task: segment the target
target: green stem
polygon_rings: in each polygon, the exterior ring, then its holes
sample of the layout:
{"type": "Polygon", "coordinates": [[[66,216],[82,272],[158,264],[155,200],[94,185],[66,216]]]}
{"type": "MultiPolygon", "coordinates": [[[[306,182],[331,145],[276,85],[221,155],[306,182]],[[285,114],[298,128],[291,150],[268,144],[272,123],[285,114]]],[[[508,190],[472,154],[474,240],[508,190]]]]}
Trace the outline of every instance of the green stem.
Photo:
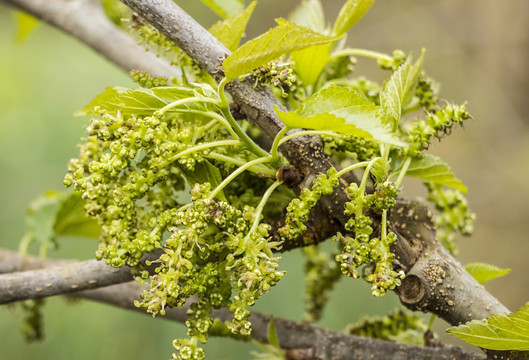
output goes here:
{"type": "Polygon", "coordinates": [[[356,163],[345,168],[341,170],[337,173],[337,176],[340,177],[344,175],[346,173],[355,169],[356,169],[369,165],[369,161],[365,161],[363,162],[356,163]]]}
{"type": "Polygon", "coordinates": [[[160,116],[164,114],[169,110],[177,106],[183,105],[189,103],[195,102],[196,103],[201,103],[199,102],[205,103],[218,104],[218,101],[213,99],[204,98],[198,97],[189,97],[191,98],[187,98],[175,101],[171,103],[156,111],[155,114],[160,115],[160,116]]]}
{"type": "Polygon", "coordinates": [[[212,199],[225,187],[236,177],[247,169],[259,164],[271,161],[271,156],[267,155],[268,156],[258,158],[251,161],[241,166],[232,173],[217,186],[213,191],[208,198],[212,199]]]}
{"type": "Polygon", "coordinates": [[[367,185],[367,179],[370,172],[370,170],[376,161],[380,159],[380,157],[375,157],[377,158],[374,158],[370,161],[365,170],[363,176],[362,181],[359,188],[361,194],[365,193],[366,183],[367,185]]]}
{"type": "Polygon", "coordinates": [[[334,53],[328,58],[328,63],[340,57],[345,56],[362,56],[372,58],[377,60],[394,61],[392,57],[386,54],[374,51],[364,49],[354,48],[349,49],[345,49],[334,53]]]}
{"type": "Polygon", "coordinates": [[[264,194],[261,200],[256,209],[252,226],[245,238],[248,238],[257,228],[260,222],[260,220],[261,214],[268,199],[276,188],[283,183],[281,182],[283,181],[275,181],[267,190],[264,194]]]}
{"type": "Polygon", "coordinates": [[[271,153],[272,159],[273,163],[274,162],[278,160],[278,149],[280,142],[282,138],[290,129],[290,128],[286,126],[278,132],[273,142],[270,153],[271,153]]]}
{"type": "Polygon", "coordinates": [[[214,147],[223,146],[233,146],[242,144],[240,140],[222,140],[220,141],[204,143],[199,145],[194,146],[183,151],[178,153],[172,157],[165,161],[167,165],[182,157],[190,154],[194,152],[214,147]]]}
{"type": "Polygon", "coordinates": [[[34,239],[34,237],[28,234],[26,234],[22,239],[19,244],[18,251],[23,255],[28,255],[29,247],[33,241],[34,239]]]}
{"type": "Polygon", "coordinates": [[[407,157],[404,163],[402,170],[401,170],[395,183],[397,187],[400,186],[401,183],[411,163],[412,158],[411,157],[407,157]]]}
{"type": "Polygon", "coordinates": [[[432,314],[429,321],[427,329],[430,330],[432,329],[435,319],[436,319],[436,315],[434,314],[432,314]]]}
{"type": "MultiPolygon", "coordinates": [[[[239,166],[244,165],[247,161],[240,159],[238,159],[224,155],[213,152],[211,152],[205,157],[221,161],[235,164],[239,166]]],[[[253,171],[257,173],[263,174],[275,177],[277,172],[276,170],[268,167],[262,166],[255,166],[247,170],[253,171]]]]}
{"type": "Polygon", "coordinates": [[[270,155],[266,151],[256,144],[241,128],[237,122],[233,117],[229,109],[229,103],[226,97],[224,90],[227,81],[225,77],[219,84],[218,89],[219,96],[221,100],[220,109],[229,124],[238,136],[246,145],[253,153],[260,157],[264,157],[270,155]]]}
{"type": "Polygon", "coordinates": [[[381,225],[381,241],[384,242],[385,242],[387,234],[387,210],[383,210],[382,214],[381,225]]]}
{"type": "Polygon", "coordinates": [[[296,132],[294,133],[286,136],[282,138],[279,142],[279,146],[291,139],[299,136],[310,135],[326,135],[334,137],[340,137],[343,135],[335,133],[331,131],[315,130],[305,130],[303,131],[296,132]]]}

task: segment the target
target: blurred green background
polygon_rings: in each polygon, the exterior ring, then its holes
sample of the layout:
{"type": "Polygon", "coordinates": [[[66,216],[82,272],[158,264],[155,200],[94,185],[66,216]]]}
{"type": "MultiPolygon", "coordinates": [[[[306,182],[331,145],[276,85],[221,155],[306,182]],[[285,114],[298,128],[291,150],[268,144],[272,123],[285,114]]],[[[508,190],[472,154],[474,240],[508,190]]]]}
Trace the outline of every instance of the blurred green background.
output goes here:
{"type": "MultiPolygon", "coordinates": [[[[453,166],[456,173],[469,188],[469,204],[477,214],[475,236],[460,241],[460,262],[482,261],[513,269],[511,274],[486,285],[510,310],[516,310],[529,300],[529,240],[529,119],[527,112],[529,93],[529,2],[522,0],[503,2],[492,0],[443,1],[379,0],[350,34],[348,40],[351,46],[389,52],[397,48],[417,54],[423,46],[427,49],[424,69],[442,84],[441,97],[459,103],[466,101],[474,118],[432,150],[453,166]]],[[[14,250],[24,233],[24,217],[28,203],[47,189],[61,190],[67,161],[78,154],[76,146],[83,133],[87,118],[76,118],[71,115],[109,85],[128,86],[132,84],[127,75],[88,48],[55,29],[43,24],[22,44],[15,41],[15,26],[10,9],[0,5],[0,199],[0,247],[14,250]]],[[[50,298],[44,311],[45,340],[26,345],[20,331],[22,316],[19,308],[0,306],[0,359],[140,359],[144,358],[165,359],[170,357],[172,339],[184,335],[184,326],[86,301],[70,305],[64,298],[50,298]]],[[[372,298],[365,283],[346,279],[339,282],[320,324],[338,330],[365,314],[383,314],[399,305],[392,293],[380,299],[372,298]]],[[[257,310],[300,321],[303,312],[302,295],[303,290],[302,263],[298,251],[284,254],[283,267],[288,273],[275,289],[258,303],[257,310]]],[[[256,15],[248,30],[248,38],[254,37],[272,25],[274,17],[286,17],[298,1],[262,0],[256,9],[256,15]]],[[[206,348],[208,359],[245,359],[254,346],[224,339],[211,339],[206,348]]],[[[50,253],[51,257],[91,259],[96,246],[95,240],[63,238],[60,251],[50,253]]],[[[198,1],[183,0],[178,2],[206,27],[218,19],[198,1]]],[[[371,62],[361,60],[357,69],[378,80],[388,75],[377,70],[371,62]]],[[[334,19],[343,0],[328,0],[324,3],[328,19],[334,19]]],[[[425,194],[414,181],[406,181],[404,191],[406,196],[420,196],[425,194]]],[[[438,320],[437,330],[442,332],[446,325],[438,320]]]]}

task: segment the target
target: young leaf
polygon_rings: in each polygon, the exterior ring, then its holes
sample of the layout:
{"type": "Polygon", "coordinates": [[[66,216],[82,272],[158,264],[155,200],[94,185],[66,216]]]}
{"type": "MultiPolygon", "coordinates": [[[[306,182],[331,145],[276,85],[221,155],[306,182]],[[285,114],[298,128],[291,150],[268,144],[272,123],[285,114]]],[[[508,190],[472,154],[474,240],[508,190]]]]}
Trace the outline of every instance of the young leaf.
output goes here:
{"type": "Polygon", "coordinates": [[[279,341],[275,326],[274,319],[272,316],[268,325],[267,332],[269,344],[277,348],[281,348],[280,347],[279,341]]]}
{"type": "Polygon", "coordinates": [[[360,20],[370,8],[375,0],[348,0],[342,7],[338,16],[335,22],[332,34],[339,35],[343,34],[346,32],[360,20]]]}
{"type": "MultiPolygon", "coordinates": [[[[119,109],[123,115],[149,115],[169,104],[175,101],[192,97],[196,97],[214,100],[215,92],[209,85],[202,84],[194,88],[182,87],[159,87],[148,89],[143,88],[129,89],[121,87],[109,87],[101,94],[96,97],[93,101],[75,114],[78,115],[98,115],[100,110],[105,110],[111,115],[116,114],[119,109]],[[94,110],[98,106],[98,111],[94,110]]],[[[204,109],[204,105],[195,103],[186,103],[172,109],[174,111],[182,109],[197,108],[204,109]]]]}
{"type": "Polygon", "coordinates": [[[303,128],[328,131],[334,131],[343,134],[347,134],[354,135],[366,138],[373,138],[369,133],[358,128],[352,124],[347,124],[345,120],[329,113],[320,113],[313,116],[305,117],[294,112],[283,112],[275,108],[276,112],[285,125],[291,128],[303,128]]]}
{"type": "Polygon", "coordinates": [[[304,84],[310,85],[314,85],[328,62],[329,55],[333,45],[333,43],[311,47],[291,53],[291,58],[295,65],[295,69],[296,73],[304,84]]]}
{"type": "Polygon", "coordinates": [[[227,80],[230,81],[256,68],[285,54],[312,46],[326,44],[337,40],[340,37],[331,37],[317,33],[302,26],[294,24],[282,19],[277,19],[278,26],[274,27],[264,34],[247,42],[235,51],[223,62],[223,66],[227,80]]]}
{"type": "Polygon", "coordinates": [[[496,278],[501,277],[507,274],[512,270],[508,269],[502,269],[493,265],[488,264],[484,263],[474,262],[476,263],[470,263],[464,266],[468,273],[481,284],[484,284],[489,281],[496,278]]]}
{"type": "Polygon", "coordinates": [[[294,10],[289,16],[289,21],[296,24],[307,27],[309,29],[319,33],[326,33],[326,25],[323,6],[319,0],[303,0],[294,10]]]}
{"type": "Polygon", "coordinates": [[[19,11],[14,11],[14,15],[17,29],[16,32],[16,41],[20,42],[24,42],[35,29],[39,23],[38,19],[26,13],[19,11]]]}
{"type": "Polygon", "coordinates": [[[256,4],[254,0],[244,11],[223,21],[219,21],[212,26],[209,31],[214,36],[231,51],[233,51],[237,48],[246,28],[246,26],[256,4]]]}
{"type": "Polygon", "coordinates": [[[529,351],[529,303],[528,303],[516,313],[506,314],[494,314],[483,320],[474,320],[463,325],[448,328],[446,332],[471,344],[487,349],[504,351],[508,350],[525,351],[529,351]]]}
{"type": "Polygon", "coordinates": [[[242,1],[238,0],[200,0],[221,17],[224,19],[235,15],[239,13],[243,10],[243,5],[242,1]]]}
{"type": "Polygon", "coordinates": [[[54,232],[56,236],[63,235],[87,237],[94,238],[98,238],[101,232],[101,230],[96,220],[88,216],[84,211],[85,202],[78,193],[73,193],[66,196],[61,203],[55,215],[54,232]]]}
{"type": "Polygon", "coordinates": [[[53,246],[58,247],[57,236],[64,235],[91,237],[98,237],[100,233],[100,228],[96,221],[88,217],[84,211],[84,202],[79,195],[53,191],[48,191],[33,201],[28,208],[26,219],[26,227],[25,242],[30,243],[36,241],[47,247],[53,246]]]}
{"type": "Polygon", "coordinates": [[[424,51],[423,51],[420,58],[412,66],[411,61],[411,56],[401,65],[383,85],[380,94],[380,103],[382,108],[384,123],[391,124],[392,128],[396,130],[402,114],[402,109],[412,100],[423,63],[424,51]]]}
{"type": "MultiPolygon", "coordinates": [[[[219,169],[212,164],[208,160],[204,160],[195,164],[195,169],[192,171],[188,169],[184,166],[179,167],[186,179],[190,187],[193,187],[196,183],[201,184],[207,182],[211,183],[211,189],[216,188],[223,180],[219,169]]],[[[220,192],[217,196],[220,200],[226,201],[224,193],[220,192]]]]}
{"type": "MultiPolygon", "coordinates": [[[[437,157],[429,154],[425,154],[419,158],[413,158],[406,173],[407,176],[418,177],[425,181],[447,186],[465,193],[467,192],[467,188],[454,174],[450,166],[437,157]]],[[[405,158],[396,156],[395,155],[392,159],[393,176],[399,174],[403,166],[405,158]]]]}
{"type": "Polygon", "coordinates": [[[345,134],[351,134],[401,146],[402,142],[395,137],[387,126],[384,126],[376,116],[378,111],[378,107],[364,98],[357,92],[339,86],[333,85],[318,92],[302,102],[295,112],[299,116],[277,112],[287,126],[307,128],[333,131],[345,134]]]}

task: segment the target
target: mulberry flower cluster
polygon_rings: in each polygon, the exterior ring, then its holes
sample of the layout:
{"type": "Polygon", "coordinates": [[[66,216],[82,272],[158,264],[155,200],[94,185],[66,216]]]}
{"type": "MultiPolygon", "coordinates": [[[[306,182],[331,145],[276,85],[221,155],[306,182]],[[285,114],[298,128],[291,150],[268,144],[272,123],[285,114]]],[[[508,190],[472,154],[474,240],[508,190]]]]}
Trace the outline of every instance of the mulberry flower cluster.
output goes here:
{"type": "Polygon", "coordinates": [[[386,211],[395,205],[398,189],[394,183],[385,182],[372,194],[366,194],[354,183],[347,188],[352,200],[346,203],[345,215],[352,216],[345,226],[346,230],[353,232],[354,237],[337,233],[331,240],[341,242],[343,247],[342,252],[335,257],[340,264],[341,271],[346,275],[355,278],[360,276],[358,269],[361,265],[373,264],[365,268],[366,280],[372,284],[372,295],[377,296],[384,295],[386,291],[400,285],[400,281],[405,276],[403,271],[397,272],[393,270],[393,263],[395,255],[390,251],[390,245],[396,241],[396,235],[391,232],[387,234],[381,232],[380,236],[373,236],[374,232],[371,217],[365,214],[373,208],[378,212],[386,211]]]}

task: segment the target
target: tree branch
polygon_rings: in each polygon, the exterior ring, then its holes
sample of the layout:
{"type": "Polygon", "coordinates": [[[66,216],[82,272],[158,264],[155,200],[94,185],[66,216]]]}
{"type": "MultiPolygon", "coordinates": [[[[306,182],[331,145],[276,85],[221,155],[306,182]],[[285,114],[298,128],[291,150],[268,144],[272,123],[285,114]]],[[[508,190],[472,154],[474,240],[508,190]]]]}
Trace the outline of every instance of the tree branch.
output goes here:
{"type": "MultiPolygon", "coordinates": [[[[72,293],[129,281],[133,278],[130,267],[113,268],[100,261],[92,260],[73,262],[60,261],[59,263],[26,257],[22,259],[21,255],[4,250],[0,250],[0,259],[6,262],[7,266],[0,266],[0,271],[9,270],[18,271],[0,275],[0,304],[4,304],[17,301],[40,298],[63,294],[72,293]],[[40,265],[46,267],[41,269],[33,270],[25,270],[25,266],[32,269],[40,265]],[[8,261],[11,256],[14,261],[8,261]]],[[[144,256],[143,262],[157,259],[160,254],[159,250],[144,256]]]]}
{"type": "Polygon", "coordinates": [[[168,62],[148,52],[130,36],[117,28],[108,19],[103,12],[99,1],[93,0],[0,0],[23,11],[31,14],[39,19],[52,25],[83,42],[110,61],[128,72],[132,70],[141,70],[153,75],[162,76],[170,78],[181,76],[180,72],[176,67],[172,67],[168,62]]]}
{"type": "MultiPolygon", "coordinates": [[[[485,359],[483,355],[463,351],[461,348],[451,346],[436,348],[410,346],[331,331],[311,325],[274,317],[274,322],[280,343],[281,348],[310,351],[312,355],[311,359],[329,360],[373,358],[378,359],[467,359],[485,359]]],[[[146,314],[144,310],[133,306],[133,300],[139,300],[139,294],[148,287],[135,283],[126,283],[99,289],[82,292],[75,295],[76,296],[108,304],[127,309],[141,312],[146,314]]],[[[263,343],[268,343],[268,325],[270,321],[270,316],[253,311],[249,320],[252,324],[252,338],[263,343]]],[[[187,320],[187,310],[191,304],[187,303],[182,308],[167,309],[166,314],[162,318],[183,323],[187,320]]],[[[230,321],[233,314],[227,309],[213,310],[212,317],[225,321],[230,321]]]]}

